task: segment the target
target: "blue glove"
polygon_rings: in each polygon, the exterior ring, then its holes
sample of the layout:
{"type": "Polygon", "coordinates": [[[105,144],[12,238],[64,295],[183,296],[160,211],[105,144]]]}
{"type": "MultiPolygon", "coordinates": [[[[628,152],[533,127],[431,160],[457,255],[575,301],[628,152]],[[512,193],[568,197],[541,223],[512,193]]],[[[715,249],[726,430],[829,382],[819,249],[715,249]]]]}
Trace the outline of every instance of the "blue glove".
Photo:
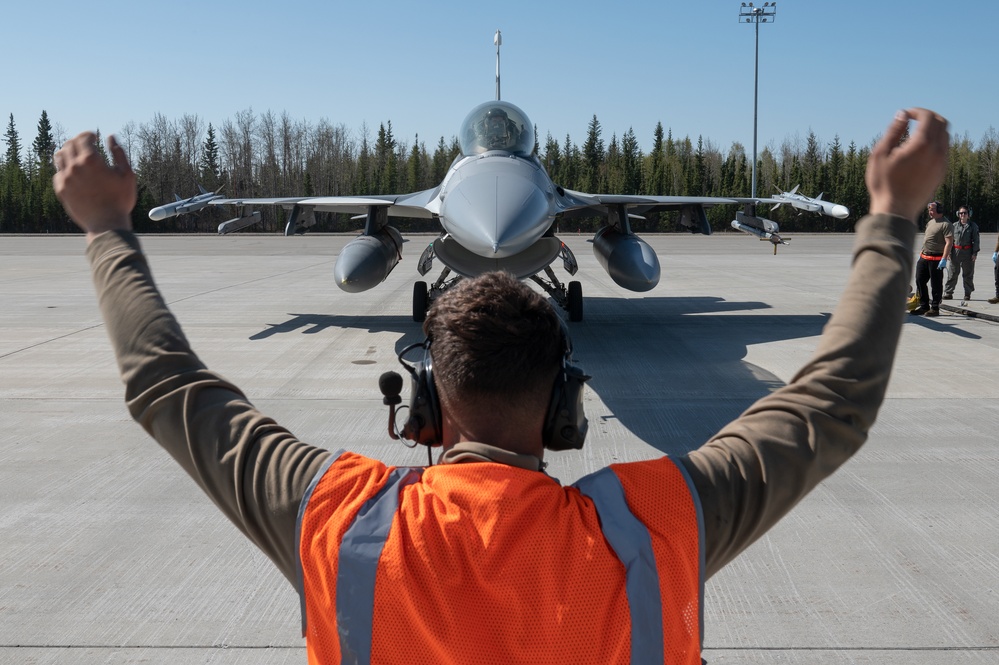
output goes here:
{"type": "Polygon", "coordinates": [[[945,270],[947,266],[948,262],[947,259],[942,259],[939,261],[938,268],[940,270],[945,270]]]}
{"type": "Polygon", "coordinates": [[[997,263],[997,258],[999,258],[999,252],[994,252],[992,258],[993,262],[996,263],[997,263]]]}

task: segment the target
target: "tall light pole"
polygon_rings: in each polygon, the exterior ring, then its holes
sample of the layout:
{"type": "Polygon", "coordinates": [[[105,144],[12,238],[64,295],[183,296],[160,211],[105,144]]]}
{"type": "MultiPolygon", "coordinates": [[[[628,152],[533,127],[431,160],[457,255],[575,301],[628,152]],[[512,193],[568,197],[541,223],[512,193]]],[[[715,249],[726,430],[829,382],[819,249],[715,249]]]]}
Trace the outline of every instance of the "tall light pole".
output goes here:
{"type": "Polygon", "coordinates": [[[758,103],[758,74],[759,52],[759,23],[771,23],[775,21],[776,13],[776,2],[764,2],[763,7],[757,7],[751,2],[747,3],[742,2],[739,17],[740,22],[755,23],[755,62],[754,85],[754,113],[753,146],[751,197],[755,199],[757,190],[757,125],[758,103]]]}

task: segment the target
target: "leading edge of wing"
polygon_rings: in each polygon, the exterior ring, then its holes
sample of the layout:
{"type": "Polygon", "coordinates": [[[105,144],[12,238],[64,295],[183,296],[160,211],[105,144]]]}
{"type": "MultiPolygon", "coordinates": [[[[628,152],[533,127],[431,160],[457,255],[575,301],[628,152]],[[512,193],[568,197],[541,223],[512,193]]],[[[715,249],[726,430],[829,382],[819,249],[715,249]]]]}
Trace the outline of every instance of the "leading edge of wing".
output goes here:
{"type": "Polygon", "coordinates": [[[257,198],[221,198],[210,201],[209,205],[218,206],[253,207],[258,206],[280,206],[288,211],[296,206],[307,207],[316,211],[353,214],[365,214],[370,206],[387,207],[388,216],[430,218],[434,213],[427,207],[439,190],[435,189],[408,194],[357,196],[289,197],[257,198]]]}
{"type": "Polygon", "coordinates": [[[660,209],[679,209],[693,205],[708,207],[719,205],[731,205],[741,203],[743,199],[716,197],[666,196],[644,195],[615,195],[591,194],[569,190],[565,190],[566,200],[563,206],[564,211],[590,207],[621,205],[628,207],[634,206],[653,207],[660,209]]]}

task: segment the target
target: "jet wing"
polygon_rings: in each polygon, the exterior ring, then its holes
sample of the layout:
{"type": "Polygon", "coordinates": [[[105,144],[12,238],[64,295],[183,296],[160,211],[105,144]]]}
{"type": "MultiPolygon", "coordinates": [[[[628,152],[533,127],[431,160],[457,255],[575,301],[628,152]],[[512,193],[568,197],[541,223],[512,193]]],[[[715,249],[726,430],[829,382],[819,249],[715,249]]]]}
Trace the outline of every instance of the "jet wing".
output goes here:
{"type": "Polygon", "coordinates": [[[562,207],[565,212],[589,208],[624,205],[628,208],[643,208],[647,211],[656,210],[676,210],[693,205],[708,207],[719,205],[774,204],[787,202],[789,200],[766,197],[703,197],[681,196],[623,195],[592,194],[565,189],[565,200],[562,207]]]}
{"type": "Polygon", "coordinates": [[[623,206],[628,209],[637,209],[636,212],[648,212],[664,210],[678,210],[691,206],[711,207],[717,205],[725,205],[741,203],[744,199],[713,197],[626,195],[591,194],[569,190],[565,190],[565,196],[560,203],[563,212],[573,212],[585,214],[586,209],[595,208],[604,208],[623,206]]]}
{"type": "Polygon", "coordinates": [[[669,210],[680,210],[680,224],[694,232],[710,235],[712,231],[705,214],[705,208],[720,205],[738,204],[741,200],[733,198],[709,197],[592,194],[568,190],[564,190],[564,195],[557,204],[565,218],[581,217],[597,212],[607,215],[611,219],[611,223],[630,235],[629,216],[642,215],[653,212],[669,210]]]}
{"type": "Polygon", "coordinates": [[[210,201],[208,205],[219,206],[231,206],[243,208],[252,208],[266,206],[277,206],[290,210],[297,206],[315,211],[351,214],[366,214],[370,207],[385,207],[387,216],[398,217],[432,218],[437,211],[433,204],[439,188],[408,194],[392,195],[354,196],[302,197],[258,198],[221,198],[210,201]]]}

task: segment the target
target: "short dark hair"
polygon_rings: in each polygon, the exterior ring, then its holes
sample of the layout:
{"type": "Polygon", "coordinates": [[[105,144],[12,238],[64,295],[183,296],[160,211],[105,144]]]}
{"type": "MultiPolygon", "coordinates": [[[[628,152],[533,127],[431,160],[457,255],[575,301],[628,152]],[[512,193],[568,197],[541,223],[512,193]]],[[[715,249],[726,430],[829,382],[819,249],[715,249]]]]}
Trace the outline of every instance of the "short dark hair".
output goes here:
{"type": "Polygon", "coordinates": [[[556,312],[541,295],[509,273],[491,272],[477,277],[463,280],[440,296],[429,310],[423,328],[431,343],[430,349],[433,360],[433,374],[441,393],[453,395],[463,403],[473,404],[496,398],[517,407],[546,406],[564,352],[562,325],[556,312]]]}

